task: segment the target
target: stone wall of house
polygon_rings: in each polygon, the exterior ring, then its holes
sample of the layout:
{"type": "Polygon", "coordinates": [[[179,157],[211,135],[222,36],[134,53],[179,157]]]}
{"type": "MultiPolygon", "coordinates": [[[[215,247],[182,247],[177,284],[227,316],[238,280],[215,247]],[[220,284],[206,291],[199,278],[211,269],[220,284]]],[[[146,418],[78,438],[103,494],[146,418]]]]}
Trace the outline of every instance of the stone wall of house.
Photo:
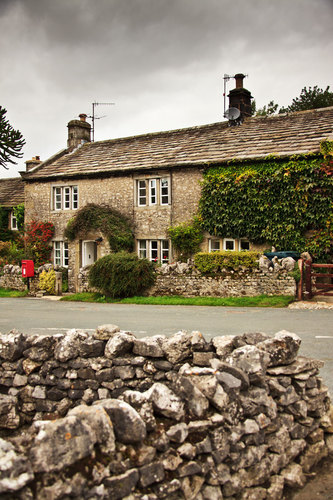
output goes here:
{"type": "Polygon", "coordinates": [[[333,450],[333,431],[330,402],[327,389],[318,375],[322,362],[298,355],[301,338],[284,330],[271,337],[262,333],[215,337],[208,343],[200,332],[179,332],[169,338],[159,335],[139,339],[113,325],[100,326],[91,336],[82,331],[72,330],[63,335],[49,336],[29,336],[16,332],[0,336],[0,426],[2,430],[0,441],[0,493],[3,498],[81,498],[122,499],[215,500],[283,499],[285,486],[302,487],[312,467],[333,450]]]}

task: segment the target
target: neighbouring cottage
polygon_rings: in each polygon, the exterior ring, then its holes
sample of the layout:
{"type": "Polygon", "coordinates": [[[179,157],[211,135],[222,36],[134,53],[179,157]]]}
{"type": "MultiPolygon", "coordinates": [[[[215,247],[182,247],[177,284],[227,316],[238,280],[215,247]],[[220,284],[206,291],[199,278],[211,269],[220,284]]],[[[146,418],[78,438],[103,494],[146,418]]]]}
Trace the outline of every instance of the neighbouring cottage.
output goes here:
{"type": "MultiPolygon", "coordinates": [[[[175,255],[168,234],[168,228],[191,220],[198,210],[203,174],[212,167],[234,164],[245,161],[266,161],[273,156],[280,159],[289,158],[295,155],[320,154],[320,142],[332,138],[333,129],[333,107],[267,117],[251,117],[251,93],[242,87],[244,75],[240,74],[236,77],[236,88],[229,93],[230,107],[239,109],[241,115],[233,120],[178,130],[161,132],[90,143],[91,127],[82,113],[80,119],[68,122],[68,142],[66,148],[44,162],[35,159],[26,162],[27,170],[21,174],[25,184],[25,198],[26,222],[36,219],[51,221],[55,227],[53,242],[53,264],[67,267],[70,271],[70,287],[73,291],[78,289],[79,271],[110,251],[109,243],[100,231],[88,231],[71,242],[65,239],[64,232],[69,221],[76,215],[77,211],[88,204],[108,205],[118,210],[132,221],[135,240],[135,250],[139,256],[163,263],[173,262],[175,255]]],[[[202,251],[233,250],[246,250],[258,248],[247,237],[233,238],[228,234],[215,235],[207,232],[202,245],[202,251]]]]}
{"type": "Polygon", "coordinates": [[[20,204],[24,203],[24,184],[21,178],[17,177],[18,178],[8,178],[0,179],[0,208],[4,209],[5,213],[5,220],[1,220],[1,225],[0,229],[18,230],[17,220],[13,208],[20,204]]]}

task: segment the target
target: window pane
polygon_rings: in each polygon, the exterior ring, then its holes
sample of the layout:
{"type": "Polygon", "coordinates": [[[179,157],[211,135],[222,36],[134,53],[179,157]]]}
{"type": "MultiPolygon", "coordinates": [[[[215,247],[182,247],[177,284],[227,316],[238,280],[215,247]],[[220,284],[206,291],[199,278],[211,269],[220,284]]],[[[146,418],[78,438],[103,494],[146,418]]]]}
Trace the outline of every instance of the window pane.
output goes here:
{"type": "Polygon", "coordinates": [[[61,210],[62,208],[62,189],[61,187],[58,187],[54,188],[54,209],[57,210],[61,210]]]}
{"type": "Polygon", "coordinates": [[[220,251],[220,240],[210,240],[210,252],[220,251]]]}
{"type": "Polygon", "coordinates": [[[16,217],[12,211],[11,216],[11,228],[12,230],[16,230],[18,229],[17,225],[17,221],[16,217]]]}
{"type": "Polygon", "coordinates": [[[250,249],[250,245],[249,241],[245,240],[240,240],[240,250],[244,251],[248,251],[250,249]]]}
{"type": "Polygon", "coordinates": [[[54,242],[54,265],[57,265],[61,266],[61,242],[57,241],[58,242],[54,242]]]}
{"type": "Polygon", "coordinates": [[[224,246],[225,250],[231,250],[231,251],[235,250],[235,240],[231,240],[231,239],[229,240],[224,240],[224,246]]]}
{"type": "Polygon", "coordinates": [[[150,179],[149,183],[150,193],[150,205],[154,205],[157,203],[156,194],[156,179],[150,179]]]}
{"type": "Polygon", "coordinates": [[[146,205],[146,182],[145,180],[141,180],[139,181],[138,182],[138,205],[141,206],[146,205]]]}
{"type": "Polygon", "coordinates": [[[65,187],[64,190],[64,209],[70,209],[70,187],[65,187]]]}
{"type": "Polygon", "coordinates": [[[72,209],[77,209],[78,207],[78,186],[73,186],[72,189],[72,209]]]}
{"type": "Polygon", "coordinates": [[[157,262],[158,258],[158,241],[156,240],[152,240],[150,243],[150,260],[156,262],[157,262]]]}
{"type": "Polygon", "coordinates": [[[69,263],[69,257],[68,246],[68,242],[64,242],[63,245],[63,265],[64,267],[68,267],[69,263]]]}
{"type": "Polygon", "coordinates": [[[169,241],[167,240],[162,240],[161,245],[161,259],[162,263],[168,263],[169,261],[169,241]]]}
{"type": "Polygon", "coordinates": [[[167,205],[169,202],[169,179],[165,178],[163,180],[162,178],[160,182],[161,196],[161,204],[163,205],[167,205]]]}
{"type": "Polygon", "coordinates": [[[139,258],[147,258],[147,241],[145,240],[139,240],[138,243],[138,252],[139,258]]]}

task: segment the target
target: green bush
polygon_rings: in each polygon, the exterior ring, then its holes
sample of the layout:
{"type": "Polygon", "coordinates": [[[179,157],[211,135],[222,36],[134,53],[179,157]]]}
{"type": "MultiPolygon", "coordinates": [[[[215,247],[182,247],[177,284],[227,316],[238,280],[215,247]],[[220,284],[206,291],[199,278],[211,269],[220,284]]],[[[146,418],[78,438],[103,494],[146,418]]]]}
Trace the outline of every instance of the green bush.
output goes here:
{"type": "Polygon", "coordinates": [[[121,252],[117,252],[103,257],[94,263],[89,272],[89,284],[106,295],[113,298],[118,298],[129,297],[140,294],[155,283],[155,277],[154,264],[146,259],[139,259],[137,255],[133,253],[121,252]]]}
{"type": "Polygon", "coordinates": [[[181,224],[177,226],[169,227],[168,231],[172,244],[174,248],[177,251],[179,260],[185,261],[189,258],[194,254],[200,250],[200,245],[203,240],[203,233],[201,228],[200,223],[196,217],[193,222],[189,222],[181,224]]]}
{"type": "Polygon", "coordinates": [[[39,277],[39,289],[44,290],[49,294],[51,295],[55,294],[55,288],[56,276],[55,271],[52,269],[48,271],[43,270],[39,277]]]}
{"type": "Polygon", "coordinates": [[[208,253],[200,252],[195,255],[194,260],[195,265],[201,273],[206,274],[217,273],[222,272],[223,269],[232,270],[238,270],[241,266],[250,269],[258,268],[258,252],[252,251],[241,252],[233,251],[224,251],[222,252],[214,252],[208,253]]]}

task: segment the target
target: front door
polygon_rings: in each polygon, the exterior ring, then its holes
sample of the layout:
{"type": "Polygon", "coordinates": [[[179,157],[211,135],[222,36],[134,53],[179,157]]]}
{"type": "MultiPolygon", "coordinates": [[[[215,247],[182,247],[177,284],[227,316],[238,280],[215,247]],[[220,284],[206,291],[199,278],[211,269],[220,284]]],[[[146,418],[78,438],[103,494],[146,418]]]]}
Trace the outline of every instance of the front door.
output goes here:
{"type": "Polygon", "coordinates": [[[97,245],[95,241],[83,241],[82,244],[82,265],[83,267],[91,265],[96,261],[97,255],[97,245]]]}

